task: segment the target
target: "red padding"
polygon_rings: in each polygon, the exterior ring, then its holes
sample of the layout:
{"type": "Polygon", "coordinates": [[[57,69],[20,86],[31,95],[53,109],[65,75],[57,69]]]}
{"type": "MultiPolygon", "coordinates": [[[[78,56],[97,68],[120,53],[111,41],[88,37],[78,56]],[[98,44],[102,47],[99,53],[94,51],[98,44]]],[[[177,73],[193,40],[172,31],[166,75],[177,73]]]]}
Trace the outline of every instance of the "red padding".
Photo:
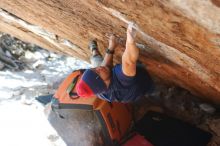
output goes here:
{"type": "Polygon", "coordinates": [[[148,139],[146,139],[142,136],[138,134],[136,134],[124,144],[121,146],[154,146],[148,141],[146,140],[148,139]]]}

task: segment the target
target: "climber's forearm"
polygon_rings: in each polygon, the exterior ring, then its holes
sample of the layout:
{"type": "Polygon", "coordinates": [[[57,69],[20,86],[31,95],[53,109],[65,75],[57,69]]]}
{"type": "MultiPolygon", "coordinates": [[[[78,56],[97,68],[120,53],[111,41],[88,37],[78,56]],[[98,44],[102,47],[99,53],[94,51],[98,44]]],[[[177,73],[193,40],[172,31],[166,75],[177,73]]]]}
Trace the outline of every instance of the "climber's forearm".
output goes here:
{"type": "Polygon", "coordinates": [[[139,57],[139,48],[137,48],[135,42],[134,43],[130,43],[126,42],[126,48],[124,53],[123,54],[123,58],[126,60],[123,60],[129,63],[136,63],[139,57]]]}

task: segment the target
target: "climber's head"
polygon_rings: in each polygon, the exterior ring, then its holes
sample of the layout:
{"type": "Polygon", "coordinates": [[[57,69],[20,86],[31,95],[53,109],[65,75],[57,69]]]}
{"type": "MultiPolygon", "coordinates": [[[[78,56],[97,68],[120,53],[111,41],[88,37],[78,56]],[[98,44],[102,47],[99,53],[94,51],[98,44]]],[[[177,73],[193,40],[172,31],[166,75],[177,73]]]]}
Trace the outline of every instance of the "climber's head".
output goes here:
{"type": "Polygon", "coordinates": [[[107,90],[107,88],[110,82],[111,76],[110,70],[109,68],[104,66],[100,66],[92,69],[87,69],[83,74],[81,80],[77,83],[76,90],[78,95],[82,97],[88,97],[97,94],[102,93],[107,90]]]}

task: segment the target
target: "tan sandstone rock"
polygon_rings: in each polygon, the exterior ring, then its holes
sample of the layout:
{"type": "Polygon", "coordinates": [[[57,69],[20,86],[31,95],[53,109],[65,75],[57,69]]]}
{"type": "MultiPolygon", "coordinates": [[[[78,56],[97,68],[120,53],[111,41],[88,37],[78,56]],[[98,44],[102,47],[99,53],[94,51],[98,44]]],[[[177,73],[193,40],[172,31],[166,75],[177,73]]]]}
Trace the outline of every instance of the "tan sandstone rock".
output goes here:
{"type": "MultiPolygon", "coordinates": [[[[139,59],[146,65],[152,75],[158,77],[167,82],[178,85],[187,89],[193,93],[213,102],[220,103],[220,6],[218,0],[209,0],[205,1],[191,0],[144,0],[140,1],[126,0],[113,1],[103,0],[82,0],[84,1],[70,0],[57,1],[53,0],[33,0],[29,1],[23,0],[0,0],[0,31],[6,32],[14,35],[21,39],[35,43],[45,48],[87,60],[91,54],[87,48],[88,39],[97,38],[102,53],[104,53],[105,47],[107,47],[107,40],[106,35],[110,33],[114,33],[124,39],[127,25],[131,21],[135,21],[138,26],[138,33],[137,42],[142,51],[139,59]]],[[[122,51],[119,49],[116,53],[115,62],[119,63],[122,51]]]]}

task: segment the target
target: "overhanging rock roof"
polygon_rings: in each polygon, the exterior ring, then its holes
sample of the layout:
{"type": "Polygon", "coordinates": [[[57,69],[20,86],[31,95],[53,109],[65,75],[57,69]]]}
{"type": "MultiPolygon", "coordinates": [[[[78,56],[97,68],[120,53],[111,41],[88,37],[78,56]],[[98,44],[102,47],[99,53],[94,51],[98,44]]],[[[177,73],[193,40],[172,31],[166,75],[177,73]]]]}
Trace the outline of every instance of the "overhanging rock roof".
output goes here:
{"type": "MultiPolygon", "coordinates": [[[[88,0],[79,1],[75,0],[65,0],[61,1],[47,0],[33,0],[29,1],[23,0],[1,0],[0,5],[0,31],[9,33],[19,38],[39,45],[45,48],[77,57],[88,61],[90,53],[87,47],[88,40],[92,38],[97,38],[99,45],[103,53],[107,44],[107,40],[106,35],[113,32],[124,39],[127,25],[130,21],[135,21],[138,26],[138,33],[137,42],[141,50],[140,60],[147,66],[151,74],[156,76],[168,82],[176,84],[187,89],[193,93],[205,98],[216,103],[220,103],[220,5],[218,0],[203,1],[191,0],[180,1],[172,0],[167,1],[161,0],[146,0],[140,1],[124,0],[116,1],[98,0],[94,1],[88,0]]],[[[116,55],[115,62],[120,62],[122,50],[117,50],[116,55]]]]}

